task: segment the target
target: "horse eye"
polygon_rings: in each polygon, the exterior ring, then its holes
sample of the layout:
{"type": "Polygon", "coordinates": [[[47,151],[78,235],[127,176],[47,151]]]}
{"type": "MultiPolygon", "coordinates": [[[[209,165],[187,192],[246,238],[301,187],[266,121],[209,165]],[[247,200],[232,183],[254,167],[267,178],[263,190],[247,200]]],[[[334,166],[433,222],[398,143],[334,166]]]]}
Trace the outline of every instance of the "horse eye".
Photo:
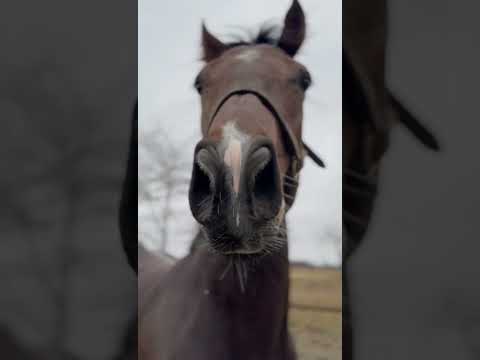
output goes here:
{"type": "Polygon", "coordinates": [[[299,83],[302,89],[305,91],[311,86],[312,82],[312,80],[310,74],[306,71],[305,71],[300,74],[299,83]]]}
{"type": "Polygon", "coordinates": [[[200,95],[203,89],[202,83],[200,77],[198,77],[195,79],[194,86],[195,88],[200,95]]]}

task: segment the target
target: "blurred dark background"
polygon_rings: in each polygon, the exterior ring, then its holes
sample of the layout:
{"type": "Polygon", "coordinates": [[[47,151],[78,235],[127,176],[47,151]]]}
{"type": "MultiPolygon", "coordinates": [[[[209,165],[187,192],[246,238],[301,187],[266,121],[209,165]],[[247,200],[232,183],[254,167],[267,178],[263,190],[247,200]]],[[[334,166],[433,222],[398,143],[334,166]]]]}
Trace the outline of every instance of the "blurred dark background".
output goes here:
{"type": "Polygon", "coordinates": [[[137,93],[137,3],[125,0],[108,1],[30,1],[1,2],[0,9],[0,243],[0,357],[4,359],[107,359],[120,358],[129,322],[136,313],[136,281],[122,250],[118,225],[118,209],[126,163],[133,108],[137,93]]]}
{"type": "Polygon", "coordinates": [[[424,148],[400,125],[392,134],[390,149],[383,163],[380,181],[381,185],[374,216],[367,238],[352,259],[350,273],[352,280],[352,300],[354,312],[356,341],[356,359],[423,359],[448,359],[469,360],[480,359],[480,247],[478,221],[480,167],[478,159],[478,90],[480,57],[478,51],[478,4],[474,2],[454,2],[389,0],[390,28],[387,77],[390,86],[404,102],[437,136],[443,150],[438,154],[424,148]]]}
{"type": "MultiPolygon", "coordinates": [[[[118,226],[118,208],[127,155],[131,115],[137,91],[137,3],[124,0],[75,2],[19,0],[0,4],[0,277],[0,356],[6,359],[107,359],[120,358],[129,323],[136,312],[136,281],[122,251],[118,226]]],[[[479,56],[477,52],[477,10],[474,2],[395,1],[390,1],[389,13],[391,22],[388,75],[390,85],[409,107],[437,134],[443,149],[438,155],[421,148],[401,127],[393,133],[391,148],[382,168],[381,191],[369,236],[352,260],[353,300],[357,321],[358,344],[356,349],[359,359],[480,359],[480,313],[478,205],[479,163],[475,158],[478,152],[477,90],[479,56]]]]}

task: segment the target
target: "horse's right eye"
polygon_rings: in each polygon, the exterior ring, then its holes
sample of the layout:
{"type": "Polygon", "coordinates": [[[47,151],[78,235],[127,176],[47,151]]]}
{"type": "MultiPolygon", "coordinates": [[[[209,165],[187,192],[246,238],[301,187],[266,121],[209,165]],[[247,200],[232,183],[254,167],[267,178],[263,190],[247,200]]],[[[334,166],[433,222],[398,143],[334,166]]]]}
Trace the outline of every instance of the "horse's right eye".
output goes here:
{"type": "Polygon", "coordinates": [[[202,82],[200,78],[201,77],[197,77],[195,80],[194,85],[195,88],[200,95],[203,89],[202,82]]]}
{"type": "Polygon", "coordinates": [[[302,71],[300,75],[298,80],[301,87],[305,92],[312,84],[312,79],[310,73],[307,71],[302,71]]]}

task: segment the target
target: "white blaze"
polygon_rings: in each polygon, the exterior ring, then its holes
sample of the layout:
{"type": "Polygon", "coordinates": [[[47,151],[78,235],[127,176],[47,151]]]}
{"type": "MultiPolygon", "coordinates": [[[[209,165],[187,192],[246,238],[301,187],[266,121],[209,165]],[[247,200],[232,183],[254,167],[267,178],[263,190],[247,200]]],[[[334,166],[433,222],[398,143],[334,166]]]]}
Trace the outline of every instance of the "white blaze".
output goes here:
{"type": "Polygon", "coordinates": [[[240,183],[240,174],[242,162],[242,143],[237,139],[229,139],[231,140],[227,143],[227,147],[225,151],[224,160],[225,164],[231,169],[233,180],[233,186],[234,190],[238,195],[240,183]]]}
{"type": "MultiPolygon", "coordinates": [[[[240,180],[243,157],[243,151],[248,140],[248,136],[238,130],[233,122],[229,122],[223,129],[223,138],[222,143],[224,151],[224,161],[230,170],[232,175],[233,185],[233,190],[236,196],[238,195],[240,186],[240,180]]],[[[234,207],[233,212],[237,211],[235,219],[238,227],[240,223],[240,216],[238,210],[234,207]]]]}
{"type": "Polygon", "coordinates": [[[252,62],[256,61],[259,57],[260,56],[258,51],[255,49],[246,49],[246,50],[237,55],[236,58],[243,61],[248,62],[252,62]]]}

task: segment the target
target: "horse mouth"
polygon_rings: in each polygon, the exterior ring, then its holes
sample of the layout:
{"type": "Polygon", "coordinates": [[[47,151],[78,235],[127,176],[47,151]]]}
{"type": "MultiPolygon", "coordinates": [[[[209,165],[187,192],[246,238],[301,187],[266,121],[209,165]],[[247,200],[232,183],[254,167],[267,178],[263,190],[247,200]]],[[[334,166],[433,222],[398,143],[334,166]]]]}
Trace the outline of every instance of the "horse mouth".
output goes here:
{"type": "Polygon", "coordinates": [[[211,248],[216,252],[224,256],[229,257],[248,257],[259,256],[265,252],[265,245],[259,242],[249,243],[241,239],[237,239],[237,240],[217,242],[212,242],[208,240],[211,248]]]}
{"type": "Polygon", "coordinates": [[[231,255],[257,255],[263,252],[263,249],[259,248],[260,249],[242,249],[227,251],[223,252],[223,254],[228,256],[231,255]]]}
{"type": "MultiPolygon", "coordinates": [[[[283,249],[287,242],[286,233],[282,228],[274,232],[273,230],[267,231],[263,231],[263,229],[258,229],[258,236],[237,238],[231,237],[225,237],[217,236],[204,227],[203,231],[207,245],[213,252],[226,257],[247,258],[259,258],[277,253],[283,249]]],[[[275,227],[270,225],[265,227],[269,228],[275,227]]]]}

